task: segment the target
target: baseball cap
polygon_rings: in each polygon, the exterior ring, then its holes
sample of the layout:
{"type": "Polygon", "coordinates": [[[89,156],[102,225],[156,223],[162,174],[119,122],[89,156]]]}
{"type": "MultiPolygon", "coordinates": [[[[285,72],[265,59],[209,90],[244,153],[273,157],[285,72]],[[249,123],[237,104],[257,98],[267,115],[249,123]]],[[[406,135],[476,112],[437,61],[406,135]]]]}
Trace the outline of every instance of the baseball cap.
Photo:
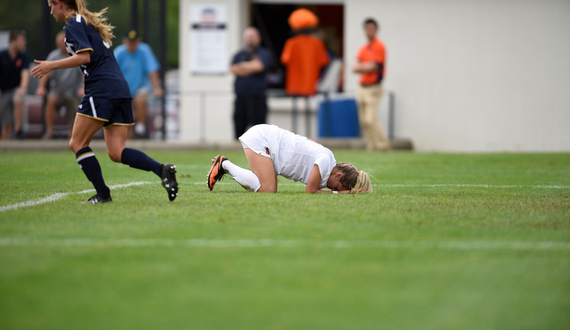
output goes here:
{"type": "Polygon", "coordinates": [[[126,34],[126,38],[130,41],[133,41],[138,39],[138,34],[136,30],[131,30],[126,34]]]}

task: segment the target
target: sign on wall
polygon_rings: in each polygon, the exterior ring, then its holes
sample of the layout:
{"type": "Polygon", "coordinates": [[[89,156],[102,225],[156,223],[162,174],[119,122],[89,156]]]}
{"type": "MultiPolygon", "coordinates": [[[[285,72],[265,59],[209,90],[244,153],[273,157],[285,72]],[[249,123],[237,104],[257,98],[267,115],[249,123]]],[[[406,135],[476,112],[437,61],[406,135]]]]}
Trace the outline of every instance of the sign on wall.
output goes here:
{"type": "Polygon", "coordinates": [[[190,72],[193,74],[223,74],[227,73],[229,60],[228,55],[227,9],[227,5],[192,5],[190,9],[190,20],[191,24],[190,39],[190,72]]]}

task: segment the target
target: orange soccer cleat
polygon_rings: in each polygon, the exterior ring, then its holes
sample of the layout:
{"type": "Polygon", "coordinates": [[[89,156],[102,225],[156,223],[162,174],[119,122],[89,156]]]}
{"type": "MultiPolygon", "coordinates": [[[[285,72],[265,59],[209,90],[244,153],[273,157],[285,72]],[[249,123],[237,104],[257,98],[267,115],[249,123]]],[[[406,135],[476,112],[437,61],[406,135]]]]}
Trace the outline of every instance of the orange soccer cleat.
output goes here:
{"type": "Polygon", "coordinates": [[[212,159],[212,166],[207,176],[208,180],[208,188],[211,190],[209,191],[213,190],[214,186],[216,182],[221,180],[226,173],[222,166],[223,161],[227,160],[227,156],[219,155],[212,159]]]}

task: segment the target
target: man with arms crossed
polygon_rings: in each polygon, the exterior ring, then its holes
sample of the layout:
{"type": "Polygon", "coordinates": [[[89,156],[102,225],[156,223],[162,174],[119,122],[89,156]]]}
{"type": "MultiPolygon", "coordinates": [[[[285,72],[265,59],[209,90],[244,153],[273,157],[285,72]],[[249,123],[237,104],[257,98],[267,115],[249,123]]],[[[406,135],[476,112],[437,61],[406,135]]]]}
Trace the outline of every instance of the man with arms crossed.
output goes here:
{"type": "Polygon", "coordinates": [[[11,139],[13,127],[17,138],[24,138],[24,134],[22,128],[24,113],[24,98],[26,94],[29,81],[29,55],[25,52],[26,46],[26,37],[23,31],[11,31],[9,38],[9,47],[7,50],[0,52],[0,124],[2,128],[2,139],[11,139]]]}
{"type": "Polygon", "coordinates": [[[236,95],[234,107],[234,128],[235,138],[237,139],[251,126],[266,123],[267,110],[266,96],[265,91],[267,86],[266,79],[270,64],[270,55],[268,50],[261,46],[261,38],[258,30],[254,27],[249,27],[243,32],[244,48],[234,55],[230,70],[236,77],[234,88],[236,95]]]}

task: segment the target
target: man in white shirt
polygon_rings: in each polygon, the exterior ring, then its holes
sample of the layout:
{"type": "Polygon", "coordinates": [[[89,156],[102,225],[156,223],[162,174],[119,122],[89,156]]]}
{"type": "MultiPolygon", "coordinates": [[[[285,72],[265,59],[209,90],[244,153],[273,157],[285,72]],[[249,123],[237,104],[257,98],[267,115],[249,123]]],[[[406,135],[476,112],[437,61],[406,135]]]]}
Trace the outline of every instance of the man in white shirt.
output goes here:
{"type": "MultiPolygon", "coordinates": [[[[57,117],[57,112],[60,107],[65,107],[65,116],[67,124],[72,128],[76,112],[84,93],[82,71],[77,67],[55,70],[40,79],[38,87],[36,90],[36,95],[44,97],[48,92],[46,87],[49,80],[49,93],[46,101],[45,112],[45,130],[44,139],[48,139],[53,138],[53,127],[57,117]]],[[[48,55],[46,61],[53,61],[63,59],[69,57],[65,44],[65,31],[60,31],[56,36],[56,44],[57,48],[48,55]]]]}

